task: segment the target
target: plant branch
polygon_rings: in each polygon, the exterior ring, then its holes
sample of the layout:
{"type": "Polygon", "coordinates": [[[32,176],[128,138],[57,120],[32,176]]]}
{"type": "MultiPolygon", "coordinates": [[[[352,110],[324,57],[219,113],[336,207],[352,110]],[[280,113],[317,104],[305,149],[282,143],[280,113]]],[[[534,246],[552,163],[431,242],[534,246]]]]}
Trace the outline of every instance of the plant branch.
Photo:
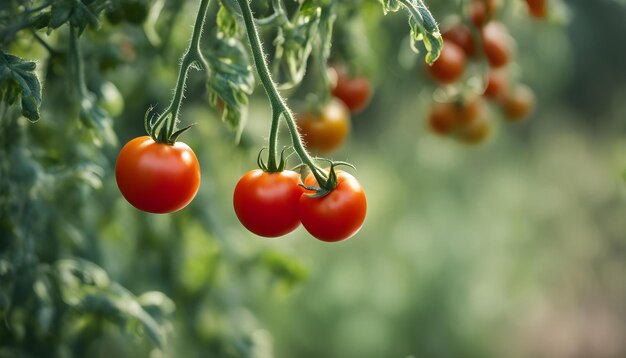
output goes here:
{"type": "Polygon", "coordinates": [[[276,156],[276,143],[272,144],[272,139],[276,140],[278,131],[278,127],[277,120],[282,116],[285,120],[287,124],[295,151],[301,159],[311,170],[321,187],[325,185],[327,180],[323,171],[315,164],[313,159],[306,150],[297,129],[293,114],[278,91],[277,87],[271,76],[259,36],[248,0],[237,0],[241,10],[252,53],[253,60],[258,74],[264,88],[269,98],[271,104],[273,115],[272,131],[270,135],[270,147],[274,147],[270,151],[269,155],[270,161],[276,156]]]}

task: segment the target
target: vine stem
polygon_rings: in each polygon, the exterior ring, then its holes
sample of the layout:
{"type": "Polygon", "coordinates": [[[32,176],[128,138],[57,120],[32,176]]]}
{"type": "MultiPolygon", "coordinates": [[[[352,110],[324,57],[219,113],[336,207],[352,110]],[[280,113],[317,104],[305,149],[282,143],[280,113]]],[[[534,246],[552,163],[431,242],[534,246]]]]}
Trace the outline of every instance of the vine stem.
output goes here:
{"type": "Polygon", "coordinates": [[[70,48],[70,52],[72,57],[74,76],[76,83],[75,84],[79,91],[79,96],[81,99],[88,96],[88,91],[86,85],[84,74],[84,66],[82,58],[81,53],[78,36],[75,26],[70,25],[70,42],[69,44],[70,48]]]}
{"type": "Polygon", "coordinates": [[[326,186],[327,179],[323,170],[316,165],[313,159],[305,149],[296,125],[293,114],[280,94],[275,83],[272,78],[267,64],[266,59],[248,0],[237,0],[239,6],[241,10],[246,30],[252,53],[254,64],[265,91],[269,98],[272,110],[272,123],[270,135],[270,151],[268,161],[270,163],[276,161],[276,148],[278,133],[278,123],[281,116],[285,119],[290,133],[294,149],[302,161],[310,168],[318,183],[322,187],[326,186]]]}
{"type": "Polygon", "coordinates": [[[156,129],[165,121],[165,134],[164,141],[170,144],[173,135],[177,130],[177,126],[178,118],[185,90],[186,82],[189,70],[193,65],[197,65],[202,70],[208,70],[208,64],[201,52],[200,47],[200,42],[203,29],[210,0],[201,0],[194,26],[191,41],[182,58],[173,98],[166,110],[159,117],[155,122],[156,129]]]}

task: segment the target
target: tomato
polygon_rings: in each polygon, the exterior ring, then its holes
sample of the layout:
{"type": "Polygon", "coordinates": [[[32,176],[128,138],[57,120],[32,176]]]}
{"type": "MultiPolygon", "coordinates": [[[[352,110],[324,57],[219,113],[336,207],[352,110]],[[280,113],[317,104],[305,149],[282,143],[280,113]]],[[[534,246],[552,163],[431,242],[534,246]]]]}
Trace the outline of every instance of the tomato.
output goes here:
{"type": "Polygon", "coordinates": [[[476,97],[467,99],[457,103],[456,107],[458,122],[462,124],[466,124],[471,123],[475,121],[484,115],[484,101],[481,97],[477,96],[476,97]]]}
{"type": "Polygon", "coordinates": [[[496,0],[473,0],[470,4],[469,14],[470,18],[474,24],[478,27],[482,27],[483,26],[492,19],[496,11],[497,5],[496,0]]]}
{"type": "Polygon", "coordinates": [[[543,19],[546,18],[547,14],[547,10],[546,1],[548,0],[526,0],[526,2],[529,8],[530,14],[534,17],[539,19],[543,19]]]}
{"type": "Polygon", "coordinates": [[[510,92],[504,95],[501,102],[507,119],[514,122],[519,121],[527,117],[534,107],[535,101],[535,96],[532,90],[527,86],[523,85],[519,85],[510,92]]]}
{"type": "Polygon", "coordinates": [[[366,107],[370,100],[372,92],[371,86],[369,81],[366,77],[358,76],[350,78],[344,68],[340,67],[335,67],[334,69],[337,75],[337,80],[336,85],[332,91],[332,94],[344,102],[351,112],[355,113],[360,111],[366,107]]]}
{"type": "MultiPolygon", "coordinates": [[[[337,177],[337,185],[335,189],[324,197],[314,198],[305,193],[300,197],[298,210],[301,221],[306,230],[313,236],[319,240],[327,242],[336,242],[348,239],[358,232],[362,226],[366,216],[367,206],[365,193],[358,181],[351,174],[341,171],[336,171],[337,177]]],[[[305,186],[318,186],[317,182],[312,173],[305,178],[305,186]]]]}
{"type": "Polygon", "coordinates": [[[322,152],[332,152],[341,146],[344,142],[350,130],[350,116],[348,108],[340,101],[336,99],[332,99],[327,105],[322,108],[321,113],[317,114],[308,112],[298,115],[297,120],[301,135],[306,147],[311,150],[322,152]]]}
{"type": "Polygon", "coordinates": [[[447,135],[451,133],[456,128],[457,122],[457,116],[456,109],[453,103],[435,103],[431,109],[430,113],[428,118],[430,127],[433,132],[440,135],[447,135]]]}
{"type": "Polygon", "coordinates": [[[501,23],[492,21],[483,28],[481,33],[483,42],[483,49],[486,56],[491,67],[496,68],[502,67],[507,64],[508,64],[511,58],[512,50],[512,40],[505,26],[501,23]]]}
{"type": "Polygon", "coordinates": [[[449,84],[455,82],[463,75],[466,62],[466,57],[464,51],[457,45],[451,42],[445,42],[442,49],[439,57],[431,66],[427,66],[427,70],[436,81],[445,84],[449,84]]]}
{"type": "Polygon", "coordinates": [[[300,224],[298,213],[299,201],[304,189],[300,186],[300,176],[295,172],[287,170],[280,172],[269,173],[257,168],[243,175],[235,187],[233,201],[235,212],[240,222],[250,231],[257,235],[265,237],[278,237],[286,234],[296,229],[300,224]]]}
{"type": "Polygon", "coordinates": [[[504,94],[507,89],[508,83],[508,75],[506,71],[500,70],[496,70],[494,71],[490,71],[487,78],[487,83],[483,95],[488,98],[493,99],[498,99],[504,94]]]}
{"type": "Polygon", "coordinates": [[[470,57],[474,57],[476,54],[476,45],[471,31],[468,27],[463,24],[459,23],[445,31],[442,35],[444,40],[455,44],[461,48],[465,52],[466,56],[470,57]]]}
{"type": "Polygon", "coordinates": [[[459,130],[457,135],[460,140],[466,143],[471,144],[478,144],[483,142],[487,139],[491,132],[492,128],[491,122],[485,117],[482,117],[470,123],[465,126],[459,130]]]}
{"type": "Polygon", "coordinates": [[[117,159],[116,166],[116,178],[119,189],[128,202],[138,209],[152,213],[168,213],[182,209],[193,199],[199,188],[201,176],[198,161],[192,149],[183,142],[177,142],[173,145],[158,143],[148,136],[142,136],[129,141],[122,149],[117,159]]]}

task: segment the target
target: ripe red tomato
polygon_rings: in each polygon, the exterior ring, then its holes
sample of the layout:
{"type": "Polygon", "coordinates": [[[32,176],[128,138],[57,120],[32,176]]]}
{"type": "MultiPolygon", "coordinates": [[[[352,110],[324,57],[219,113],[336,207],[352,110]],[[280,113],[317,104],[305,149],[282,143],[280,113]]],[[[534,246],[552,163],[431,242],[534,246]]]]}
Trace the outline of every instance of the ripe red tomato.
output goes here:
{"type": "Polygon", "coordinates": [[[173,145],[158,143],[148,136],[142,136],[129,141],[122,149],[116,161],[116,178],[119,189],[128,202],[138,209],[152,213],[168,213],[182,209],[193,199],[199,188],[201,176],[198,161],[192,149],[183,142],[177,142],[173,145]]]}
{"type": "Polygon", "coordinates": [[[334,67],[337,77],[336,86],[332,89],[332,94],[344,102],[351,112],[355,113],[361,111],[366,107],[370,100],[372,92],[371,86],[369,81],[366,77],[358,76],[351,78],[348,75],[347,71],[341,67],[334,67]]]}
{"type": "Polygon", "coordinates": [[[440,103],[436,102],[433,106],[429,115],[429,125],[432,131],[436,134],[443,135],[447,135],[454,131],[457,125],[457,115],[455,105],[452,103],[440,103]]]}
{"type": "Polygon", "coordinates": [[[332,152],[341,146],[344,142],[350,130],[350,116],[348,108],[340,101],[336,99],[332,99],[321,111],[319,114],[308,112],[303,113],[297,116],[297,123],[300,129],[301,135],[307,149],[320,152],[332,152]]]}
{"type": "Polygon", "coordinates": [[[534,108],[535,100],[535,96],[532,90],[527,85],[519,85],[510,92],[504,95],[502,99],[502,104],[504,112],[507,118],[508,119],[513,122],[519,121],[527,117],[534,108]]]}
{"type": "Polygon", "coordinates": [[[487,79],[487,84],[484,91],[483,95],[488,98],[493,99],[498,99],[506,92],[508,84],[508,72],[501,70],[493,70],[489,72],[487,79]]]}
{"type": "Polygon", "coordinates": [[[483,26],[492,19],[496,11],[497,5],[496,0],[473,0],[470,4],[469,14],[470,18],[474,24],[478,27],[482,27],[483,26]]]}
{"type": "Polygon", "coordinates": [[[303,189],[300,185],[300,176],[295,172],[287,170],[280,172],[269,173],[257,168],[243,175],[235,187],[233,201],[235,212],[240,222],[250,231],[257,235],[265,237],[278,237],[286,234],[296,229],[300,224],[298,213],[298,205],[303,189]]]}
{"type": "Polygon", "coordinates": [[[513,41],[504,25],[498,22],[491,21],[483,28],[481,32],[483,43],[483,49],[486,56],[491,67],[496,68],[503,67],[510,62],[512,51],[512,43],[513,41]]]}
{"type": "Polygon", "coordinates": [[[547,10],[546,1],[548,0],[526,0],[531,15],[536,18],[541,19],[542,19],[546,18],[547,14],[547,10]]]}
{"type": "Polygon", "coordinates": [[[471,30],[465,25],[461,23],[455,25],[447,30],[442,34],[442,38],[446,41],[453,43],[462,48],[465,53],[467,57],[474,57],[476,54],[476,46],[471,30]]]}
{"type": "MultiPolygon", "coordinates": [[[[365,193],[358,181],[351,175],[342,171],[336,171],[337,177],[337,186],[332,192],[325,196],[317,198],[312,198],[305,193],[300,198],[298,211],[303,225],[310,234],[319,240],[327,242],[336,242],[348,239],[358,232],[362,226],[366,216],[367,206],[365,193]]],[[[316,178],[310,173],[305,180],[305,186],[318,186],[316,178]]]]}
{"type": "Polygon", "coordinates": [[[441,51],[439,58],[430,66],[426,67],[431,76],[438,82],[445,84],[449,84],[457,81],[462,76],[465,69],[466,59],[466,55],[462,48],[452,42],[445,42],[441,51]]]}

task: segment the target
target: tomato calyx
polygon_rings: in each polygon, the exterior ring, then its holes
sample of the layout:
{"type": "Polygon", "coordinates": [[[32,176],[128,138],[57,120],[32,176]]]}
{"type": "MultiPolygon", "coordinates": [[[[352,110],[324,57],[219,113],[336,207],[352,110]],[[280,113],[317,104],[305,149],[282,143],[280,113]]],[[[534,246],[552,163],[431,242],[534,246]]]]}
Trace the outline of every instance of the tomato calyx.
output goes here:
{"type": "Polygon", "coordinates": [[[286,166],[286,160],[294,153],[292,153],[285,157],[285,151],[291,147],[285,147],[281,150],[280,154],[280,158],[279,162],[272,167],[272,166],[265,163],[262,157],[262,152],[268,148],[264,147],[259,152],[257,159],[257,164],[259,168],[265,172],[271,173],[280,172],[284,171],[286,166]]]}
{"type": "Polygon", "coordinates": [[[338,183],[335,167],[340,166],[347,166],[356,169],[353,165],[347,162],[339,161],[334,161],[327,159],[320,159],[326,161],[330,164],[327,176],[323,177],[319,175],[322,170],[318,168],[313,169],[318,171],[316,176],[316,172],[313,172],[318,182],[318,186],[308,186],[304,184],[300,184],[300,186],[309,191],[313,191],[313,194],[302,194],[312,198],[320,198],[325,196],[329,194],[337,187],[338,183]]]}
{"type": "Polygon", "coordinates": [[[155,142],[172,145],[176,142],[179,136],[198,123],[193,123],[181,129],[176,130],[172,133],[168,133],[167,126],[167,122],[172,120],[177,121],[177,119],[173,118],[173,114],[169,110],[159,115],[158,114],[150,115],[154,108],[151,105],[146,112],[144,118],[144,126],[147,133],[155,142]]]}

